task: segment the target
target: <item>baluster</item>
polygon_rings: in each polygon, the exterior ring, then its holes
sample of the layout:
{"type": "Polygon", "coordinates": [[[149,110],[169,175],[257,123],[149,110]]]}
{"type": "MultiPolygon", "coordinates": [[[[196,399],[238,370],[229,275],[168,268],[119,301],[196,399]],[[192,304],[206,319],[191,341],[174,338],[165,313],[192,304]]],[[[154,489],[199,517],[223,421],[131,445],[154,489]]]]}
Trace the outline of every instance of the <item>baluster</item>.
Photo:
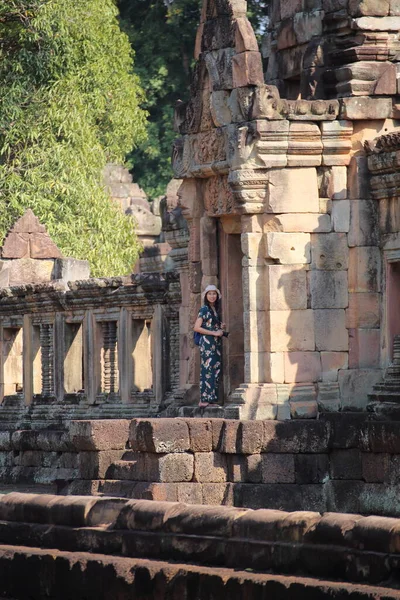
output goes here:
{"type": "Polygon", "coordinates": [[[116,321],[108,321],[102,323],[103,337],[103,391],[106,393],[116,393],[118,390],[118,369],[117,346],[117,325],[116,321]]]}

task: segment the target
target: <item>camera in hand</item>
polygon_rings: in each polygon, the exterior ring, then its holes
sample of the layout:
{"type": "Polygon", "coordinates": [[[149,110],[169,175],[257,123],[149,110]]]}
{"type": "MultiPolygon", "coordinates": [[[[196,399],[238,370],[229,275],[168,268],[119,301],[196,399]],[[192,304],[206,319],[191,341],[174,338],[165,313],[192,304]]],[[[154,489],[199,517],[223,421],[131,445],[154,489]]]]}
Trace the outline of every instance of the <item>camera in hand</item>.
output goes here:
{"type": "Polygon", "coordinates": [[[230,332],[224,331],[223,333],[223,337],[227,337],[226,338],[228,337],[230,332]]]}

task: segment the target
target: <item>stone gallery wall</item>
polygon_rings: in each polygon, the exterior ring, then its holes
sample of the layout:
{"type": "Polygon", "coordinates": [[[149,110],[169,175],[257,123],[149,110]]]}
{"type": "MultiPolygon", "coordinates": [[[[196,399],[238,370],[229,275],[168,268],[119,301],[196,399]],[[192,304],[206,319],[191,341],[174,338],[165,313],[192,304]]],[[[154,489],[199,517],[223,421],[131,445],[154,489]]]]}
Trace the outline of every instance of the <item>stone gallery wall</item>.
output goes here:
{"type": "MultiPolygon", "coordinates": [[[[175,143],[173,159],[176,176],[184,180],[178,194],[189,228],[189,272],[182,285],[190,290],[181,307],[181,380],[195,390],[199,377],[197,353],[191,342],[191,329],[201,300],[200,293],[207,283],[219,283],[224,299],[224,319],[233,334],[224,345],[224,386],[226,406],[236,406],[240,418],[316,418],[319,412],[366,409],[369,394],[393,358],[393,337],[400,332],[400,322],[387,316],[388,289],[397,294],[395,265],[391,285],[387,281],[387,256],[382,246],[382,219],[392,235],[391,250],[399,249],[397,211],[377,199],[380,194],[398,197],[397,187],[389,176],[374,179],[371,193],[365,143],[397,130],[400,115],[397,103],[398,2],[348,1],[274,2],[265,49],[267,86],[264,82],[261,55],[246,15],[246,2],[204,1],[196,48],[197,62],[188,105],[176,108],[176,123],[180,136],[175,143]]],[[[381,160],[381,171],[387,172],[388,165],[381,160]]]]}

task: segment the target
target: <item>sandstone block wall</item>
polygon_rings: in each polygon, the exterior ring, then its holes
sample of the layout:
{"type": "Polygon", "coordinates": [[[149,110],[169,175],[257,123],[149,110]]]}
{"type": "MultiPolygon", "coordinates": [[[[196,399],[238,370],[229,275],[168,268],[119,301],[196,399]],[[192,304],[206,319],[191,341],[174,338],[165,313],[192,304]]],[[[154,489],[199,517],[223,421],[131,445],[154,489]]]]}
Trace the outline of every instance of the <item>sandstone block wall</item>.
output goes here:
{"type": "Polygon", "coordinates": [[[65,494],[94,494],[161,501],[179,501],[184,503],[292,510],[311,510],[400,516],[397,498],[400,487],[400,447],[395,423],[368,422],[363,415],[338,415],[317,421],[245,421],[214,419],[147,419],[73,422],[67,432],[35,431],[19,431],[12,434],[2,433],[0,457],[0,489],[40,489],[65,494]]]}

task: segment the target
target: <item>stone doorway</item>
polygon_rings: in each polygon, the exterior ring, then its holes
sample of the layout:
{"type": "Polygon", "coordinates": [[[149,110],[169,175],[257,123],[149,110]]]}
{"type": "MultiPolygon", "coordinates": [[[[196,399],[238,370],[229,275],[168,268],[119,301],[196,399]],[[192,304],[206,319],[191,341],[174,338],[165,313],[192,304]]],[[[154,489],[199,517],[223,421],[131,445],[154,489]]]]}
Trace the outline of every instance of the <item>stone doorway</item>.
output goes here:
{"type": "Polygon", "coordinates": [[[241,248],[240,219],[236,220],[232,218],[225,217],[218,220],[217,234],[218,238],[218,263],[219,283],[223,299],[222,310],[223,319],[229,332],[229,337],[223,339],[223,387],[225,400],[244,380],[244,334],[243,311],[242,264],[243,255],[241,248]]]}
{"type": "Polygon", "coordinates": [[[388,363],[393,359],[393,344],[395,335],[400,335],[400,312],[399,308],[400,290],[400,260],[396,256],[397,260],[388,260],[387,264],[386,279],[386,292],[387,304],[386,308],[387,312],[387,345],[388,363]]]}

